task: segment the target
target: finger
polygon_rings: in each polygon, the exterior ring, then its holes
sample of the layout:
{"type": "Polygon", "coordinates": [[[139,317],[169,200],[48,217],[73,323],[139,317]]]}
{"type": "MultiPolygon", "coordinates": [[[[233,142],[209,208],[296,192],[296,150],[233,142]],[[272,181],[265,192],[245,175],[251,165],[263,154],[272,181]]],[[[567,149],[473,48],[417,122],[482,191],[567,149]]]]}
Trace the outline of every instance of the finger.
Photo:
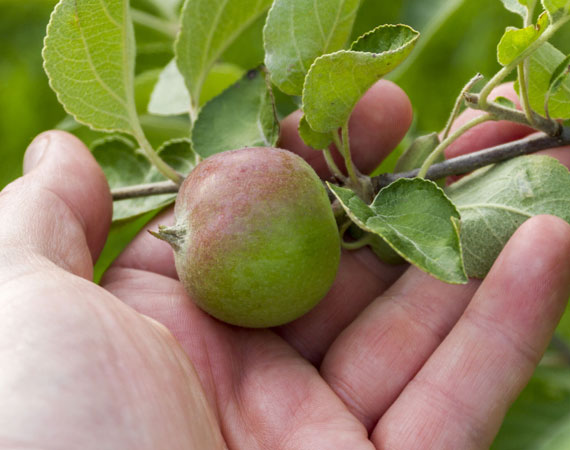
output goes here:
{"type": "Polygon", "coordinates": [[[304,357],[318,367],[330,346],[337,337],[371,302],[388,288],[401,274],[407,267],[403,265],[393,266],[382,262],[367,248],[356,251],[343,251],[341,262],[337,276],[331,289],[320,303],[310,312],[298,319],[274,330],[304,357]]]}
{"type": "Polygon", "coordinates": [[[365,429],[349,412],[318,375],[317,371],[273,333],[266,330],[247,330],[226,325],[210,317],[191,303],[179,282],[163,276],[125,268],[117,268],[110,272],[107,286],[110,291],[136,310],[164,324],[181,344],[196,368],[210,404],[214,406],[229,448],[308,449],[343,448],[368,450],[372,448],[365,429]],[[149,302],[152,297],[160,301],[149,302]]]}
{"type": "MultiPolygon", "coordinates": [[[[356,166],[364,173],[368,173],[374,170],[378,165],[401,140],[407,132],[412,120],[412,109],[410,101],[404,91],[392,82],[382,80],[375,84],[362,98],[356,106],[350,119],[349,126],[351,153],[356,166]]],[[[302,112],[297,111],[282,120],[279,146],[297,153],[309,162],[318,174],[324,178],[329,177],[330,173],[323,157],[323,152],[315,150],[307,146],[299,136],[297,129],[302,112]]]]}
{"type": "Polygon", "coordinates": [[[27,149],[24,161],[25,176],[17,180],[5,188],[0,195],[0,211],[6,219],[0,231],[0,246],[5,250],[4,254],[8,259],[26,257],[33,255],[44,257],[71,272],[87,278],[91,277],[93,262],[103,247],[111,220],[112,204],[108,184],[102,171],[89,151],[78,139],[64,132],[52,131],[40,134],[27,149]]]}
{"type": "MultiPolygon", "coordinates": [[[[506,121],[499,121],[497,122],[487,122],[480,124],[469,130],[460,137],[447,148],[445,154],[448,159],[522,138],[534,132],[533,129],[524,125],[506,121]]],[[[505,97],[514,102],[520,107],[518,96],[513,87],[513,83],[509,83],[500,86],[494,89],[489,97],[492,100],[500,96],[505,97]]],[[[474,118],[485,113],[482,111],[468,109],[457,119],[452,127],[452,131],[454,131],[474,118]]]]}
{"type": "Polygon", "coordinates": [[[410,268],[394,285],[368,307],[340,335],[331,346],[321,366],[321,373],[323,377],[356,417],[371,431],[376,423],[441,342],[463,312],[478,285],[474,280],[465,286],[450,285],[439,281],[415,268],[410,268]]]}
{"type": "Polygon", "coordinates": [[[458,323],[379,423],[372,436],[373,443],[382,448],[488,448],[494,437],[508,408],[528,381],[540,359],[564,310],[570,291],[570,226],[560,219],[550,216],[538,216],[523,224],[508,243],[458,323]]]}

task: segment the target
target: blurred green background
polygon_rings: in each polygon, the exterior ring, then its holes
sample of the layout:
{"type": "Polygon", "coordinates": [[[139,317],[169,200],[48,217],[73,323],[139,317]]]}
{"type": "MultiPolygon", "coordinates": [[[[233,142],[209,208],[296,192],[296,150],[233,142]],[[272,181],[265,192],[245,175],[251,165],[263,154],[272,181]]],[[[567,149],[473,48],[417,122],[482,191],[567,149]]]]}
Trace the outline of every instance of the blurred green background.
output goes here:
{"type": "MultiPolygon", "coordinates": [[[[504,10],[500,0],[363,0],[354,33],[355,37],[381,23],[407,23],[422,32],[422,39],[408,62],[390,77],[410,95],[415,111],[415,119],[411,134],[441,130],[459,90],[477,71],[491,76],[499,67],[496,61],[496,43],[507,25],[521,25],[518,17],[504,10]]],[[[0,0],[0,188],[20,175],[24,150],[35,135],[58,124],[66,117],[49,87],[42,67],[41,52],[43,36],[55,0],[0,0]]],[[[570,449],[570,315],[566,314],[558,330],[558,340],[552,345],[530,384],[510,411],[493,448],[498,449],[570,449]]],[[[171,38],[139,27],[137,31],[138,49],[137,62],[139,107],[142,111],[159,70],[172,57],[171,38]]],[[[259,20],[224,55],[225,60],[249,68],[260,62],[262,55],[260,37],[263,20],[259,20]]],[[[150,213],[131,222],[114,225],[110,240],[98,269],[99,274],[130,238],[154,214],[150,213]]],[[[174,0],[132,0],[137,8],[157,14],[174,0]]],[[[554,43],[566,53],[570,52],[570,31],[568,27],[557,35],[554,43]]],[[[82,127],[67,125],[85,140],[92,140],[97,135],[82,127]]],[[[187,124],[171,122],[173,133],[180,133],[187,124]]],[[[143,122],[151,134],[154,118],[148,116],[143,122]]],[[[283,113],[291,109],[291,103],[284,101],[280,108],[283,113]]],[[[164,136],[153,135],[158,142],[164,136]]],[[[164,122],[155,128],[163,129],[164,122]]]]}

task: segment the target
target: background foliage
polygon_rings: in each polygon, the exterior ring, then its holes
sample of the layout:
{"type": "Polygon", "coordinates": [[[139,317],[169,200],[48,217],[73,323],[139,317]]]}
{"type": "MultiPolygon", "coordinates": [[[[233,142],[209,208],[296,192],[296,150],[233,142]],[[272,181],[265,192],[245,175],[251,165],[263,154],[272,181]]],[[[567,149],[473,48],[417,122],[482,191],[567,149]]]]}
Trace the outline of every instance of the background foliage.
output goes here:
{"type": "MultiPolygon", "coordinates": [[[[410,136],[442,129],[458,92],[468,79],[478,71],[489,76],[499,68],[496,58],[496,44],[507,25],[519,25],[519,18],[505,10],[500,0],[395,0],[388,2],[377,0],[363,0],[354,28],[354,38],[382,23],[407,23],[422,32],[421,40],[409,60],[389,77],[403,87],[414,104],[415,119],[410,136]]],[[[46,25],[56,0],[0,0],[0,140],[0,189],[21,174],[23,152],[35,135],[42,131],[62,124],[65,114],[48,85],[41,63],[41,48],[46,25]]],[[[570,342],[570,314],[566,314],[558,330],[558,339],[551,347],[530,384],[510,411],[493,449],[570,449],[570,354],[566,349],[570,342]]],[[[173,56],[171,39],[164,33],[138,29],[137,34],[137,108],[144,113],[153,86],[161,69],[173,56]]],[[[219,91],[220,83],[230,83],[224,71],[229,70],[231,80],[235,80],[242,70],[250,69],[263,60],[261,40],[262,17],[246,30],[241,38],[230,47],[222,57],[226,65],[207,88],[213,96],[219,91]]],[[[101,272],[130,238],[155,213],[150,213],[130,222],[116,224],[97,271],[101,272]]],[[[141,120],[150,139],[160,143],[164,140],[161,119],[155,116],[146,116],[141,120]]],[[[570,31],[567,27],[554,38],[554,44],[568,55],[570,49],[570,31]]],[[[168,5],[174,1],[132,0],[138,9],[156,12],[157,4],[168,5]]],[[[178,123],[170,121],[167,136],[184,137],[187,123],[182,120],[178,123]]],[[[85,140],[90,141],[98,137],[88,130],[67,121],[62,126],[73,130],[85,140]]],[[[281,103],[279,112],[284,115],[294,108],[293,104],[281,103]]]]}

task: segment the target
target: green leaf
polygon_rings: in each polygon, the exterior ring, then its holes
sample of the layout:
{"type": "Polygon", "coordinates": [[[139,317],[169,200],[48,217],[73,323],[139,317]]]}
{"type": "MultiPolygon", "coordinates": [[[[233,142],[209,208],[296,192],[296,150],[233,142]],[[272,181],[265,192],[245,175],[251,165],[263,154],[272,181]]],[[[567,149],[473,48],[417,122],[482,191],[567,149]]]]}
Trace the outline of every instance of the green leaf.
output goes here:
{"type": "Polygon", "coordinates": [[[306,144],[314,149],[319,150],[327,149],[332,142],[332,138],[331,133],[320,133],[315,131],[311,128],[306,120],[304,115],[299,122],[298,131],[300,136],[306,144]]]}
{"type": "Polygon", "coordinates": [[[541,0],[544,7],[548,13],[553,23],[568,15],[570,8],[570,0],[541,0]]]}
{"type": "Polygon", "coordinates": [[[267,18],[267,14],[263,13],[236,38],[226,49],[220,57],[221,61],[237,65],[245,71],[262,65],[264,60],[263,35],[263,29],[267,18]]]}
{"type": "Polygon", "coordinates": [[[220,94],[225,90],[234,84],[243,77],[246,71],[237,65],[229,63],[215,63],[208,74],[201,91],[200,100],[200,107],[220,94]]]}
{"type": "MultiPolygon", "coordinates": [[[[432,133],[427,135],[416,138],[400,157],[397,162],[394,171],[397,172],[405,172],[420,168],[425,160],[433,151],[439,145],[440,141],[437,133],[432,133]]],[[[444,156],[443,153],[439,159],[434,162],[440,162],[444,160],[444,156]]]]}
{"type": "Polygon", "coordinates": [[[274,146],[278,140],[279,128],[274,108],[271,91],[267,84],[262,72],[258,70],[251,70],[241,80],[205,105],[201,111],[195,123],[192,133],[192,141],[194,150],[201,156],[205,158],[224,151],[245,147],[274,146]]]}
{"type": "Polygon", "coordinates": [[[485,276],[502,249],[517,228],[530,217],[541,214],[554,214],[570,223],[570,172],[555,159],[545,156],[532,155],[516,158],[509,161],[479,170],[455,183],[447,189],[447,193],[457,206],[461,214],[462,220],[461,236],[466,268],[468,275],[481,278],[485,276]]]}
{"type": "Polygon", "coordinates": [[[183,78],[176,64],[176,60],[171,60],[160,74],[158,81],[153,90],[148,107],[148,112],[152,114],[168,116],[188,113],[190,108],[190,97],[183,78]]]}
{"type": "MultiPolygon", "coordinates": [[[[552,76],[565,59],[565,55],[549,43],[545,43],[529,57],[529,75],[528,80],[529,90],[529,98],[531,106],[536,112],[544,112],[545,98],[550,88],[552,76]]],[[[550,98],[548,102],[548,108],[550,116],[554,118],[566,119],[570,117],[570,79],[566,78],[550,98]]]]}
{"type": "Polygon", "coordinates": [[[406,260],[443,281],[458,284],[467,282],[462,259],[459,232],[459,214],[453,204],[436,184],[430,181],[418,179],[400,179],[380,191],[371,205],[367,205],[351,190],[328,184],[331,190],[338,199],[353,222],[365,231],[376,234],[382,238],[398,253],[406,260]]]}
{"type": "Polygon", "coordinates": [[[45,69],[53,89],[66,110],[80,122],[102,131],[119,131],[133,134],[139,128],[133,92],[134,81],[135,43],[132,24],[129,15],[129,2],[125,0],[61,0],[56,6],[48,26],[43,53],[45,69]]]}
{"type": "Polygon", "coordinates": [[[547,28],[549,20],[547,14],[542,14],[539,18],[537,25],[533,25],[520,29],[512,27],[508,27],[501,39],[498,45],[497,50],[498,62],[504,66],[508,65],[512,62],[532,44],[544,31],[547,28]]]}
{"type": "Polygon", "coordinates": [[[291,95],[301,95],[305,77],[314,60],[321,55],[339,50],[345,46],[350,35],[360,0],[321,0],[317,1],[299,0],[276,0],[269,12],[264,32],[265,63],[271,75],[272,82],[282,91],[291,95]]]}
{"type": "MultiPolygon", "coordinates": [[[[148,112],[152,114],[168,116],[188,113],[190,109],[190,97],[184,81],[184,79],[177,66],[175,60],[172,60],[164,69],[161,73],[152,93],[148,107],[148,112]]],[[[204,82],[199,102],[200,106],[219,94],[225,89],[230,86],[242,77],[244,71],[240,68],[232,64],[226,63],[216,63],[209,72],[204,82]]]]}
{"type": "MultiPolygon", "coordinates": [[[[152,183],[167,180],[148,161],[136,148],[136,146],[129,139],[113,137],[94,143],[92,153],[102,168],[112,189],[140,184],[152,183]]],[[[113,221],[128,219],[165,206],[173,202],[176,196],[175,194],[158,195],[118,201],[114,203],[113,221]]],[[[167,142],[158,152],[162,159],[183,174],[189,173],[198,161],[187,139],[178,139],[167,142]]]]}
{"type": "Polygon", "coordinates": [[[317,58],[311,67],[305,81],[303,93],[303,108],[307,121],[313,130],[324,133],[333,131],[343,126],[347,121],[355,105],[362,96],[373,84],[400,64],[409,54],[417,41],[419,33],[406,25],[386,25],[377,28],[369,33],[364,35],[352,44],[351,50],[343,50],[317,58]]]}
{"type": "Polygon", "coordinates": [[[191,107],[197,112],[201,93],[206,77],[213,64],[230,44],[271,5],[271,0],[186,0],[182,13],[182,25],[176,46],[177,64],[184,77],[191,99],[191,107]]]}

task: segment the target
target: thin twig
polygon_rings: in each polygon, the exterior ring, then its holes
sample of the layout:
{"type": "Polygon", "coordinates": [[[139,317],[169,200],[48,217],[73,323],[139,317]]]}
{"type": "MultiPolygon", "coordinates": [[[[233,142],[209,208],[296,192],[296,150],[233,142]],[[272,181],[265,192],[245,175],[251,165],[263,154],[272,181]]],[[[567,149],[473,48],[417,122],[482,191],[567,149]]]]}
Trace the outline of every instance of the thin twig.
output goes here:
{"type": "Polygon", "coordinates": [[[542,117],[533,111],[531,111],[533,118],[533,125],[530,124],[524,112],[505,107],[497,103],[491,102],[486,103],[484,107],[480,105],[480,97],[476,94],[465,94],[465,100],[470,108],[479,110],[483,110],[494,115],[501,120],[506,120],[526,125],[534,128],[554,137],[558,135],[562,132],[562,125],[556,121],[542,117]]]}
{"type": "MultiPolygon", "coordinates": [[[[482,167],[510,159],[519,156],[533,153],[550,148],[561,147],[559,146],[570,145],[570,128],[565,127],[560,136],[555,137],[542,135],[529,137],[476,152],[450,159],[440,163],[432,165],[426,174],[425,178],[435,180],[449,176],[465,174],[482,167]]],[[[392,174],[390,173],[380,175],[372,179],[375,194],[381,189],[400,178],[412,178],[417,176],[419,169],[401,173],[392,174]]]]}
{"type": "MultiPolygon", "coordinates": [[[[570,145],[570,128],[564,126],[562,133],[556,137],[542,135],[529,137],[451,159],[432,165],[426,174],[426,178],[433,180],[454,175],[461,175],[485,166],[503,161],[519,156],[533,153],[550,148],[570,145]]],[[[145,184],[116,189],[112,191],[113,200],[118,200],[173,193],[178,193],[179,186],[170,181],[155,183],[145,184]]],[[[412,178],[418,175],[419,169],[407,172],[382,174],[372,179],[375,194],[381,189],[400,178],[412,178]]]]}
{"type": "Polygon", "coordinates": [[[464,124],[456,130],[439,144],[430,154],[423,163],[418,172],[418,177],[424,178],[428,170],[452,143],[469,130],[482,123],[495,119],[493,115],[489,113],[484,114],[474,118],[470,121],[464,124]]]}
{"type": "Polygon", "coordinates": [[[449,135],[453,124],[455,120],[458,116],[461,110],[462,105],[465,100],[465,96],[483,77],[479,72],[463,87],[457,99],[451,114],[445,127],[442,133],[442,139],[446,139],[449,135]]]}
{"type": "Polygon", "coordinates": [[[130,199],[163,194],[176,194],[179,189],[179,185],[171,181],[166,181],[164,182],[160,182],[138,185],[128,186],[130,187],[119,188],[112,190],[113,201],[130,199]]]}

